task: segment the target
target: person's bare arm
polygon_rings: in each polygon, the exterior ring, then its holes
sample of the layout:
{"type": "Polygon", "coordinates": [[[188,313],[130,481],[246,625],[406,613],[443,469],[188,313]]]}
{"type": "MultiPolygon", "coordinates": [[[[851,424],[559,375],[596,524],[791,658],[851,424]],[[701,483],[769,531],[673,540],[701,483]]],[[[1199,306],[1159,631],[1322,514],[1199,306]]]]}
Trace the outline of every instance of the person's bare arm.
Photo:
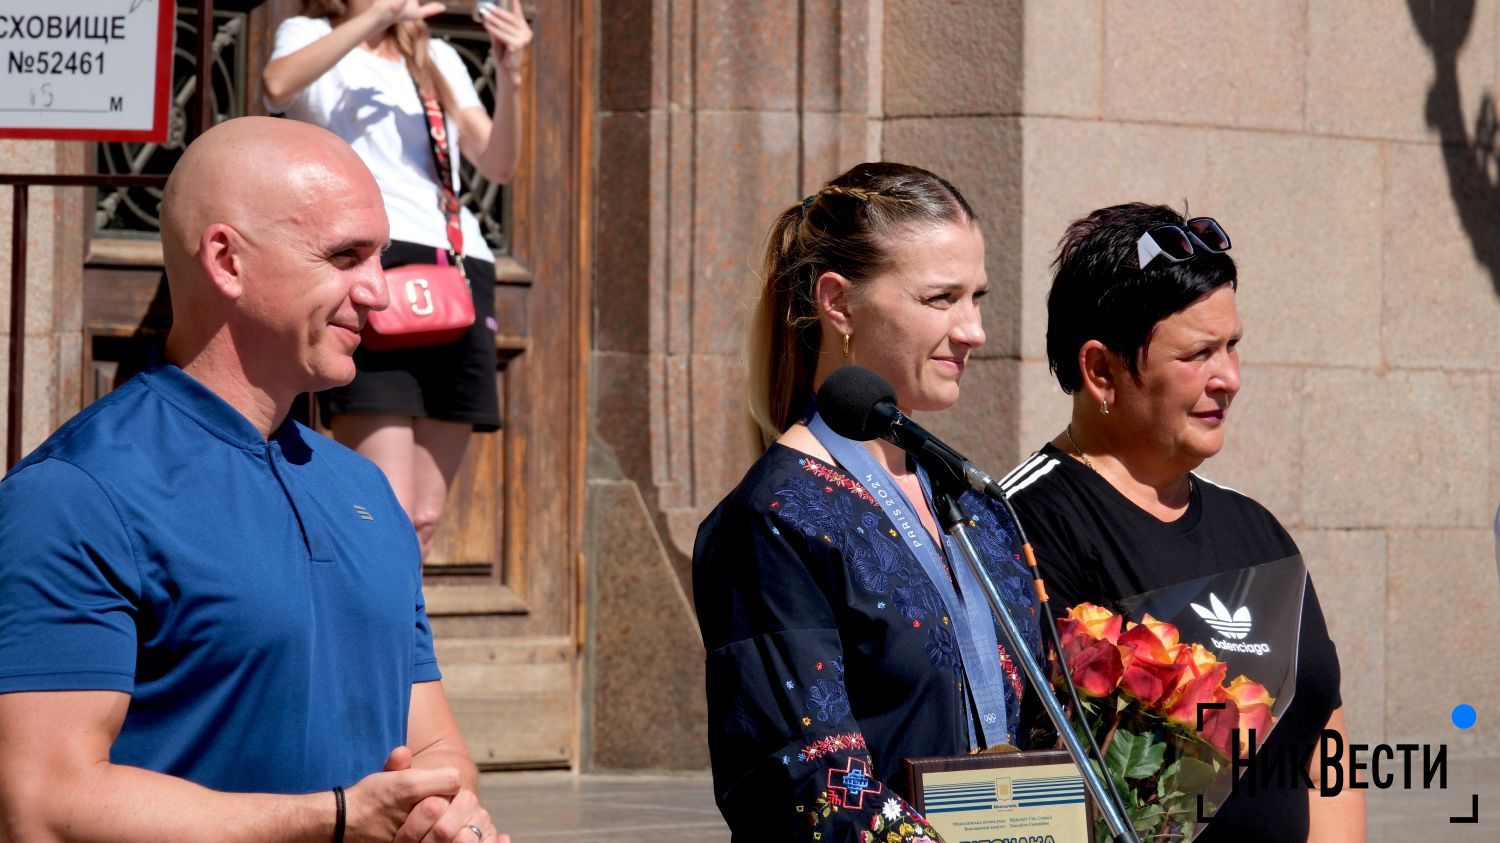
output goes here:
{"type": "Polygon", "coordinates": [[[408,743],[411,748],[410,767],[417,769],[429,767],[458,769],[462,771],[463,788],[451,799],[429,798],[416,807],[396,838],[399,843],[433,840],[448,843],[508,843],[509,837],[498,832],[489,814],[477,800],[478,780],[477,771],[458,728],[440,681],[413,684],[408,722],[408,743]],[[483,836],[476,835],[470,825],[481,829],[483,836]]]}
{"type": "Polygon", "coordinates": [[[435,2],[420,4],[415,0],[378,0],[369,9],[340,23],[327,35],[292,53],[280,57],[268,63],[263,70],[262,80],[266,98],[277,108],[284,107],[290,99],[331,69],[347,54],[361,43],[401,20],[424,19],[444,11],[443,4],[435,2]]]}
{"type": "MultiPolygon", "coordinates": [[[[1325,729],[1339,733],[1346,751],[1341,760],[1343,789],[1335,796],[1323,797],[1317,788],[1309,790],[1309,843],[1363,843],[1366,838],[1366,801],[1364,791],[1348,787],[1351,781],[1347,750],[1350,745],[1342,709],[1332,711],[1325,729]]],[[[1321,752],[1315,750],[1311,759],[1309,773],[1315,784],[1322,786],[1321,752]]]]}
{"type": "Polygon", "coordinates": [[[471,106],[462,110],[457,117],[464,155],[489,182],[507,185],[518,169],[522,142],[520,98],[521,72],[520,59],[534,35],[524,17],[519,0],[511,0],[508,9],[503,5],[487,9],[483,18],[483,25],[491,40],[492,52],[496,59],[493,114],[487,114],[481,106],[471,106]]]}
{"type": "MultiPolygon", "coordinates": [[[[130,696],[116,691],[55,691],[0,694],[0,839],[44,843],[79,841],[162,843],[228,843],[270,841],[325,843],[332,838],[336,815],[335,798],[330,791],[302,795],[234,794],[217,792],[172,776],[109,762],[110,749],[124,721],[130,696]]],[[[428,797],[458,794],[462,779],[456,768],[446,768],[373,773],[346,789],[347,822],[345,839],[351,843],[391,840],[417,803],[428,797]]]]}

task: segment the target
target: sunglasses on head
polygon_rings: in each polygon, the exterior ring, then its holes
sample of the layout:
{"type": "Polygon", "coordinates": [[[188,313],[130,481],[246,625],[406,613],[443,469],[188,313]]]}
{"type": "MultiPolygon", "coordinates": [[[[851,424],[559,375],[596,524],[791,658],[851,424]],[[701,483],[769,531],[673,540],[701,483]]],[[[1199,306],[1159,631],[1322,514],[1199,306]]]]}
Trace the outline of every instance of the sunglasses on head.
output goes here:
{"type": "Polygon", "coordinates": [[[1198,249],[1213,253],[1227,252],[1231,248],[1230,239],[1215,219],[1207,217],[1196,217],[1187,220],[1182,224],[1165,224],[1148,229],[1139,239],[1137,245],[1137,266],[1143,270],[1160,256],[1175,264],[1194,258],[1198,249]]]}

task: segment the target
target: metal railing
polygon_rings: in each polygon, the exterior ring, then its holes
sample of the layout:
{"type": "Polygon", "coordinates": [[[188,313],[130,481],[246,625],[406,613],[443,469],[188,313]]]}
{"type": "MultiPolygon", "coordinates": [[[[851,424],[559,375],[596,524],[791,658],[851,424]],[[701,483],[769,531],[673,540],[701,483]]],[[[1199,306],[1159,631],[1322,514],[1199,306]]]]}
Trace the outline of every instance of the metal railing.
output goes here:
{"type": "MultiPolygon", "coordinates": [[[[165,187],[167,175],[74,174],[0,174],[0,185],[12,185],[11,323],[9,373],[7,396],[7,445],[6,468],[12,466],[22,458],[22,407],[24,391],[27,281],[27,252],[29,187],[142,188],[165,187]]],[[[189,123],[188,141],[210,128],[214,118],[210,100],[214,39],[205,34],[213,32],[214,0],[198,0],[197,15],[198,32],[192,114],[197,120],[189,123]]]]}

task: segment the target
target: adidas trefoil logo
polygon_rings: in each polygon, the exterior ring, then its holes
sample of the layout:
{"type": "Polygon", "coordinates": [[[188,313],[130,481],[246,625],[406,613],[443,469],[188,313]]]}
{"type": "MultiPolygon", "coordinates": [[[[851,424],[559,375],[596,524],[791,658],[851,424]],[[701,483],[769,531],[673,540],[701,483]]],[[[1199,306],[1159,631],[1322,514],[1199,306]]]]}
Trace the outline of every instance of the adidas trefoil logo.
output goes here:
{"type": "Polygon", "coordinates": [[[1231,614],[1225,605],[1215,594],[1210,593],[1211,610],[1195,603],[1191,604],[1191,608],[1216,631],[1228,638],[1239,640],[1247,637],[1251,630],[1251,615],[1247,607],[1241,607],[1231,614]]]}

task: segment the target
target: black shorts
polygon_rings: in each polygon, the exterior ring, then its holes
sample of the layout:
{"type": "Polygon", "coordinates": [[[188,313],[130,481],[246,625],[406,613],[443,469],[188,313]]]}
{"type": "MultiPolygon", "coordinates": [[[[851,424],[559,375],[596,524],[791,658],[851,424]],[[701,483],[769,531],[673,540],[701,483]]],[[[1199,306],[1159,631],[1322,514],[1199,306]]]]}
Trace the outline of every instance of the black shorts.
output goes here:
{"type": "MultiPolygon", "coordinates": [[[[501,422],[497,389],[494,302],[495,275],[493,263],[466,257],[464,263],[474,297],[476,320],[465,336],[453,344],[378,352],[359,347],[353,356],[358,373],[350,384],[318,393],[320,408],[325,424],[338,414],[388,414],[469,423],[477,433],[498,430],[501,422]]],[[[434,247],[394,240],[382,257],[383,268],[436,261],[438,252],[434,247]]]]}

